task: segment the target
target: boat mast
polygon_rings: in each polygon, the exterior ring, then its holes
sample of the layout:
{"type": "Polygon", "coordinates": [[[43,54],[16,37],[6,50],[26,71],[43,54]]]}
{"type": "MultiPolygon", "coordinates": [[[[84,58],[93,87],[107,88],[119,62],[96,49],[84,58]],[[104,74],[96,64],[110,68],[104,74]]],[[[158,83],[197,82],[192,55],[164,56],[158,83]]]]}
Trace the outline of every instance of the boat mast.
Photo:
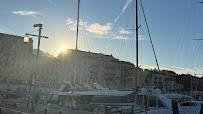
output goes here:
{"type": "MultiPolygon", "coordinates": [[[[138,0],[136,0],[136,62],[137,72],[138,70],[138,0]]],[[[137,73],[138,75],[138,72],[137,73]]]]}
{"type": "Polygon", "coordinates": [[[136,72],[134,77],[134,81],[133,84],[134,82],[133,86],[134,84],[134,88],[135,90],[137,85],[138,85],[139,78],[138,73],[139,75],[138,71],[139,72],[138,66],[139,68],[138,63],[138,27],[139,29],[138,24],[138,0],[136,0],[136,30],[135,28],[136,32],[136,72]],[[136,84],[136,85],[135,86],[135,84],[136,84]]]}
{"type": "Polygon", "coordinates": [[[75,85],[76,81],[75,83],[76,79],[76,73],[77,59],[77,54],[78,48],[77,50],[78,44],[78,39],[79,25],[79,12],[80,4],[80,0],[78,0],[78,6],[77,19],[77,27],[76,38],[76,42],[75,55],[75,63],[74,67],[75,65],[74,70],[74,77],[73,82],[75,85]]]}
{"type": "Polygon", "coordinates": [[[80,0],[78,0],[78,6],[77,19],[77,27],[76,40],[76,51],[77,49],[78,41],[78,37],[79,25],[79,12],[80,4],[80,0]]]}

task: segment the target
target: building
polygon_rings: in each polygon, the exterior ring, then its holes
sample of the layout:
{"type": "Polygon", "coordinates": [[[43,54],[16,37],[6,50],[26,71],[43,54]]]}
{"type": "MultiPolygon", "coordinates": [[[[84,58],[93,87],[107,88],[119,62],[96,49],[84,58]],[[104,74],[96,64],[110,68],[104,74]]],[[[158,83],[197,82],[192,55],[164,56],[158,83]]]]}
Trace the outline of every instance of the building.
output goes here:
{"type": "Polygon", "coordinates": [[[142,72],[146,72],[147,76],[145,76],[144,83],[145,81],[145,85],[150,86],[154,86],[159,88],[164,92],[165,92],[164,89],[165,87],[166,92],[171,92],[175,91],[176,87],[176,76],[177,74],[175,72],[167,70],[161,70],[159,73],[159,71],[155,69],[153,70],[148,70],[146,69],[142,72]]]}
{"type": "Polygon", "coordinates": [[[63,82],[63,79],[60,79],[68,72],[62,72],[68,70],[64,70],[62,66],[63,65],[62,61],[61,61],[52,55],[46,52],[39,50],[39,57],[37,57],[37,49],[34,49],[32,55],[32,68],[31,66],[32,72],[31,70],[30,74],[32,77],[32,83],[39,84],[42,86],[52,86],[56,84],[56,83],[63,82]]]}
{"type": "Polygon", "coordinates": [[[149,76],[151,72],[151,70],[145,69],[144,70],[140,68],[135,68],[135,78],[136,82],[135,80],[136,84],[135,82],[135,88],[143,87],[147,86],[145,85],[150,83],[151,84],[149,80],[148,80],[150,76],[149,76]]]}
{"type": "Polygon", "coordinates": [[[31,58],[33,47],[33,41],[30,37],[29,39],[29,43],[25,43],[23,37],[14,35],[0,33],[0,76],[4,82],[17,83],[28,83],[28,81],[31,65],[31,58]]]}
{"type": "Polygon", "coordinates": [[[197,77],[193,76],[190,74],[180,74],[182,75],[178,75],[176,78],[176,82],[177,84],[181,84],[183,85],[183,89],[180,91],[184,94],[194,96],[195,93],[198,93],[194,91],[198,91],[200,87],[200,79],[197,77]]]}
{"type": "Polygon", "coordinates": [[[203,90],[203,77],[202,77],[198,80],[200,80],[200,90],[203,90]]]}
{"type": "Polygon", "coordinates": [[[192,90],[190,89],[195,90],[199,90],[200,85],[199,81],[200,82],[199,78],[191,75],[189,74],[180,74],[182,75],[178,75],[176,79],[176,82],[179,84],[183,84],[184,86],[183,90],[192,90]]]}
{"type": "Polygon", "coordinates": [[[74,79],[76,84],[82,84],[85,82],[96,82],[104,86],[105,87],[117,89],[122,88],[132,88],[133,86],[133,79],[135,71],[135,67],[134,64],[127,62],[118,60],[111,55],[105,55],[100,53],[96,53],[88,52],[77,50],[77,51],[70,49],[69,49],[64,52],[61,52],[58,56],[58,60],[62,61],[64,69],[69,72],[61,78],[66,79],[74,83],[74,79]],[[74,73],[75,75],[75,80],[74,77],[74,73]]]}
{"type": "Polygon", "coordinates": [[[182,89],[183,91],[184,86],[183,88],[183,84],[180,84],[176,83],[176,90],[179,94],[181,91],[182,89]]]}
{"type": "Polygon", "coordinates": [[[168,70],[161,70],[161,74],[164,75],[164,81],[165,87],[167,91],[167,92],[171,92],[176,91],[176,78],[177,74],[175,72],[168,70]]]}

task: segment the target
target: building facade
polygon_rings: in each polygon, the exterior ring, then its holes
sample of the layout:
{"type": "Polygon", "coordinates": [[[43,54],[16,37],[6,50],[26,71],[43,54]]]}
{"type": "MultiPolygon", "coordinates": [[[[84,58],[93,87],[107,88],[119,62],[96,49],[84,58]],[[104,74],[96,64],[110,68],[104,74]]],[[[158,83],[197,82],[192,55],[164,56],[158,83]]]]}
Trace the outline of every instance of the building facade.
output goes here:
{"type": "Polygon", "coordinates": [[[147,86],[154,86],[160,88],[164,93],[165,91],[165,89],[167,93],[172,92],[176,90],[176,78],[177,74],[175,72],[167,70],[161,70],[160,72],[157,70],[156,69],[152,70],[147,70],[147,69],[143,71],[147,73],[147,76],[144,77],[146,77],[144,81],[147,86]]]}
{"type": "Polygon", "coordinates": [[[203,77],[202,77],[198,80],[200,80],[200,89],[202,92],[203,88],[203,77]]]}
{"type": "Polygon", "coordinates": [[[180,74],[182,75],[178,75],[176,79],[176,82],[179,84],[183,84],[183,88],[184,86],[183,90],[189,91],[190,89],[190,91],[193,90],[199,90],[200,86],[200,81],[198,77],[193,76],[189,74],[180,74]]]}
{"type": "Polygon", "coordinates": [[[29,43],[25,43],[23,37],[19,36],[12,35],[0,33],[0,76],[4,82],[17,83],[28,83],[29,74],[31,69],[31,58],[33,47],[33,41],[30,37],[29,43]]]}
{"type": "Polygon", "coordinates": [[[58,57],[59,60],[62,61],[64,67],[69,73],[64,75],[63,79],[67,79],[73,83],[75,82],[77,84],[82,84],[87,81],[90,82],[96,82],[100,84],[105,87],[112,88],[132,88],[133,86],[133,79],[135,72],[135,68],[134,64],[127,62],[121,61],[115,58],[111,55],[107,55],[89,52],[82,51],[78,50],[77,51],[69,49],[64,52],[61,52],[58,57]],[[74,80],[74,76],[75,74],[75,78],[74,80]]]}

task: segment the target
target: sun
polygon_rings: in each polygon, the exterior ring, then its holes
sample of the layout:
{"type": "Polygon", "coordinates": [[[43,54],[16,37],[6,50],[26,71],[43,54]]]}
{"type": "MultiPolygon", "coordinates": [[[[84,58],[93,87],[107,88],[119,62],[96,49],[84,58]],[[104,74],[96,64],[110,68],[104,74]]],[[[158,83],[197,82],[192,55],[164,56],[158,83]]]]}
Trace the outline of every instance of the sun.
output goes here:
{"type": "Polygon", "coordinates": [[[68,49],[66,48],[68,47],[64,46],[62,47],[61,47],[60,51],[64,52],[68,49]]]}

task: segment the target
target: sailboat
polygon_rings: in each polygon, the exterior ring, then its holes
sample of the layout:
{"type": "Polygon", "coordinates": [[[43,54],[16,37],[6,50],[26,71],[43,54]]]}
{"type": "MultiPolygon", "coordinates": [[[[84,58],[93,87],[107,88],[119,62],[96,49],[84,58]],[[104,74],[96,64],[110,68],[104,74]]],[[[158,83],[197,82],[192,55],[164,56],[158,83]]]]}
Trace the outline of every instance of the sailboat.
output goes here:
{"type": "Polygon", "coordinates": [[[105,88],[100,85],[101,84],[91,82],[85,83],[84,86],[85,86],[89,89],[84,89],[84,87],[80,87],[76,85],[76,77],[77,53],[78,49],[77,48],[78,39],[79,25],[79,16],[80,0],[78,0],[78,4],[77,21],[77,27],[76,40],[75,57],[75,64],[73,81],[71,80],[73,82],[74,86],[69,82],[68,83],[61,86],[60,88],[53,92],[52,96],[50,99],[51,102],[59,103],[62,100],[66,99],[70,99],[74,98],[76,100],[84,103],[88,103],[92,102],[93,97],[97,96],[98,97],[123,96],[125,96],[133,93],[135,91],[127,90],[110,90],[109,88],[105,88]]]}
{"type": "MultiPolygon", "coordinates": [[[[145,88],[141,88],[141,90],[135,97],[135,101],[133,105],[131,106],[125,106],[117,107],[112,110],[112,113],[116,113],[119,112],[124,113],[143,114],[199,114],[201,113],[202,114],[203,112],[201,112],[201,104],[203,104],[203,101],[197,101],[192,97],[187,95],[179,94],[172,94],[166,93],[166,89],[165,92],[165,94],[162,94],[160,89],[155,87],[156,86],[146,86],[145,88]]],[[[149,36],[152,46],[158,69],[160,71],[156,56],[152,42],[151,37],[146,19],[146,18],[141,0],[140,0],[143,13],[146,25],[148,30],[149,36]]],[[[138,19],[137,15],[138,9],[138,0],[136,0],[136,36],[138,37],[138,19]]],[[[137,50],[137,67],[138,65],[138,48],[137,50]]],[[[137,49],[138,47],[138,38],[136,38],[137,40],[137,49]]],[[[162,83],[163,85],[163,80],[162,83]]]]}
{"type": "Polygon", "coordinates": [[[144,114],[186,114],[200,114],[201,108],[201,103],[203,103],[203,102],[199,101],[195,101],[195,99],[190,96],[181,94],[161,94],[161,93],[160,89],[150,86],[149,87],[143,88],[142,87],[141,92],[136,95],[135,100],[133,107],[131,106],[120,107],[116,109],[113,109],[113,113],[120,112],[125,113],[144,114]]]}

